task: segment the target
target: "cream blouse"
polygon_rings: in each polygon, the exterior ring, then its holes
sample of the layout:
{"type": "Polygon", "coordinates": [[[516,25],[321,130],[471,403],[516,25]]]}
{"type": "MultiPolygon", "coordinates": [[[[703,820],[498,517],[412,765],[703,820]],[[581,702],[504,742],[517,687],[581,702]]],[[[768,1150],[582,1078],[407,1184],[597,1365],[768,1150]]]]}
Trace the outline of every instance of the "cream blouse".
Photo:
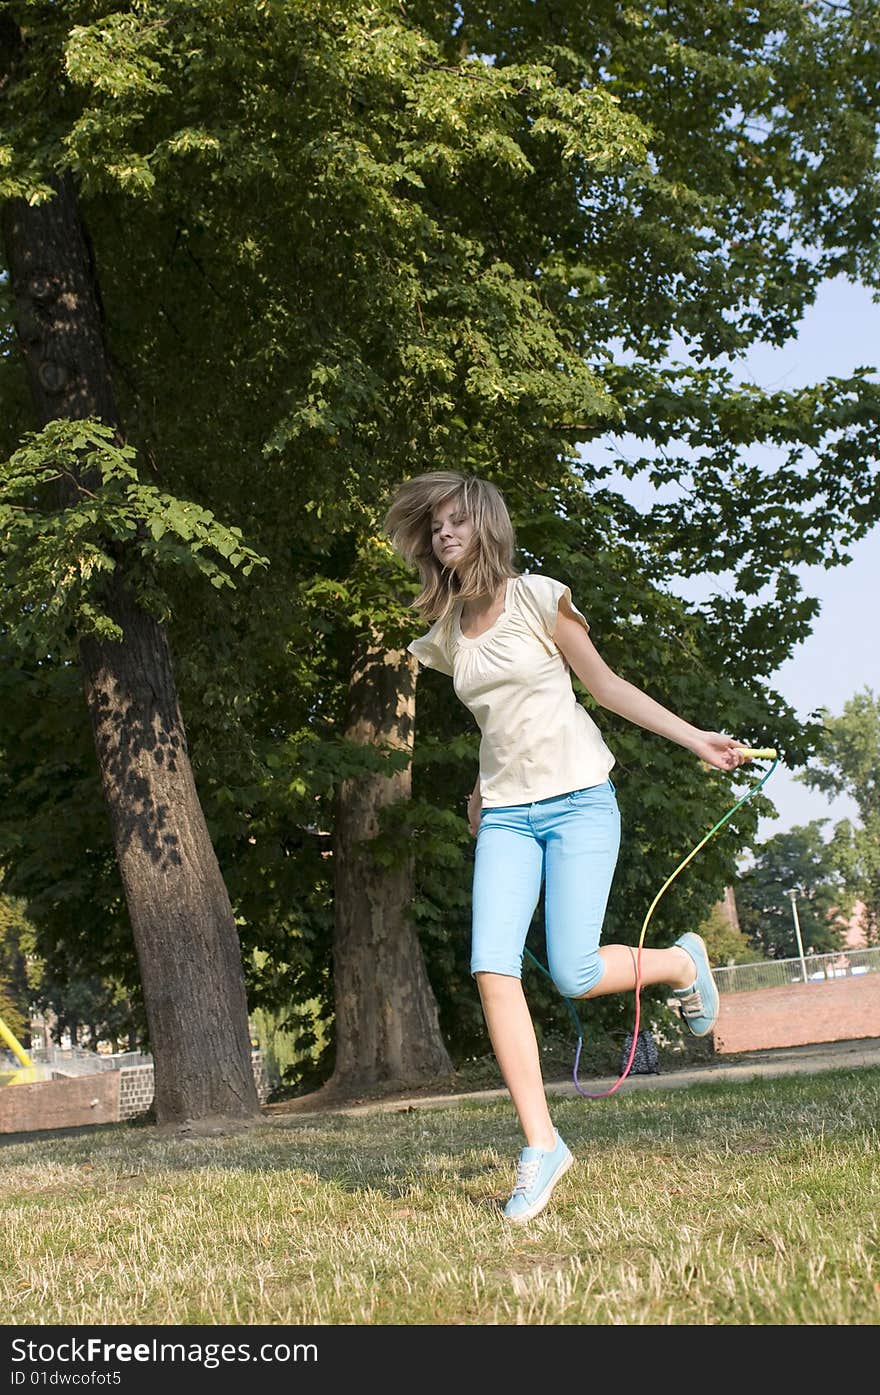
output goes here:
{"type": "Polygon", "coordinates": [[[484,808],[533,802],[604,782],[615,761],[590,715],[575,697],[566,661],[553,640],[560,605],[589,631],[589,624],[572,602],[570,587],[544,575],[524,575],[508,579],[503,612],[487,631],[475,638],[465,637],[460,626],[461,604],[408,647],[421,663],[453,677],[454,692],[475,716],[482,734],[480,749],[480,791],[484,808]]]}

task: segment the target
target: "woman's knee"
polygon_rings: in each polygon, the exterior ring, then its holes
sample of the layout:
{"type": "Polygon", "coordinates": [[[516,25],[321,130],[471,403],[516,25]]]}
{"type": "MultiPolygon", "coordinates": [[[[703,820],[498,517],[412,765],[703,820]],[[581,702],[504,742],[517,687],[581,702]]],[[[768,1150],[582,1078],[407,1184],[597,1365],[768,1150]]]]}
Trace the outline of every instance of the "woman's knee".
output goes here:
{"type": "Polygon", "coordinates": [[[577,961],[559,964],[551,962],[549,966],[553,982],[559,993],[566,998],[580,998],[594,990],[599,983],[604,973],[604,962],[598,950],[577,961]]]}

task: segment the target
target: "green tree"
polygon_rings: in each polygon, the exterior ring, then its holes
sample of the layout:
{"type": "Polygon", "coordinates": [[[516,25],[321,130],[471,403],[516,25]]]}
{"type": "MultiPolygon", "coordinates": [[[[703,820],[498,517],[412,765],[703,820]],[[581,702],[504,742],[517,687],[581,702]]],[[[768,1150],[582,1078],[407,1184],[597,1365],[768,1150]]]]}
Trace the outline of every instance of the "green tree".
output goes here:
{"type": "Polygon", "coordinates": [[[51,1035],[59,1044],[66,1034],[72,1044],[97,1051],[99,1042],[106,1042],[117,1052],[124,1039],[128,1050],[135,1049],[139,1036],[137,1019],[125,990],[113,982],[109,973],[103,978],[81,976],[74,958],[57,953],[52,967],[43,964],[33,990],[33,1003],[51,1025],[51,1035]]]}
{"type": "Polygon", "coordinates": [[[854,801],[858,812],[858,824],[847,819],[836,823],[832,847],[851,899],[863,903],[869,943],[877,943],[880,938],[880,700],[868,686],[844,704],[843,712],[835,717],[826,709],[822,711],[823,735],[819,747],[808,768],[798,777],[806,784],[831,796],[847,795],[854,801]]]}
{"type": "Polygon", "coordinates": [[[845,891],[830,845],[824,841],[822,830],[828,820],[820,819],[775,835],[755,848],[753,865],[741,875],[736,887],[736,896],[742,930],[761,955],[770,958],[796,958],[799,953],[790,893],[796,891],[798,919],[805,953],[827,953],[839,948],[842,936],[836,914],[845,907],[845,891]]]}
{"type": "MultiPolygon", "coordinates": [[[[69,702],[69,661],[48,621],[60,610],[74,629],[101,613],[99,560],[122,535],[136,546],[139,596],[167,628],[199,795],[245,952],[252,1003],[273,1008],[320,999],[334,1019],[336,1068],[350,1085],[433,1073],[444,1061],[405,911],[411,898],[446,1038],[458,1044],[482,1029],[465,962],[470,842],[460,812],[477,757],[473,729],[448,687],[420,677],[414,721],[407,604],[415,588],[377,534],[389,489],[416,468],[455,468],[490,475],[506,493],[520,534],[520,564],[569,581],[611,663],[681,713],[805,760],[812,742],[766,679],[809,629],[816,605],[799,593],[793,569],[801,560],[835,562],[875,518],[876,386],[866,372],[793,394],[734,388],[722,361],[760,338],[784,342],[825,275],[876,276],[876,51],[864,41],[869,9],[799,4],[578,5],[393,3],[138,3],[83,3],[8,5],[28,43],[8,82],[4,198],[48,198],[57,169],[71,174],[98,278],[119,410],[135,459],[95,447],[103,472],[95,498],[32,517],[54,546],[30,552],[31,479],[58,444],[43,436],[18,457],[8,492],[7,646],[22,687],[43,697],[45,760],[38,760],[23,706],[3,731],[7,760],[32,762],[32,784],[5,804],[6,867],[48,911],[59,866],[43,874],[28,849],[50,843],[60,767],[84,739],[69,702]],[[645,442],[644,456],[622,467],[677,489],[643,516],[621,499],[600,446],[611,427],[645,442]],[[737,584],[697,612],[666,594],[671,575],[734,571],[737,584]],[[269,559],[231,589],[207,563],[218,556],[242,573],[253,556],[269,559]],[[772,444],[784,462],[765,471],[743,464],[747,447],[772,444]],[[669,367],[671,346],[684,340],[690,361],[669,367]]],[[[608,720],[629,839],[608,928],[631,939],[658,884],[732,799],[731,782],[704,775],[682,751],[608,720]]],[[[748,805],[665,900],[654,931],[701,920],[732,877],[735,852],[753,836],[756,806],[748,805]]],[[[111,914],[109,942],[132,975],[118,871],[90,814],[74,880],[111,914]]],[[[0,359],[9,455],[34,423],[21,364],[0,359]]],[[[80,810],[96,808],[96,770],[73,763],[80,810]]],[[[99,951],[81,931],[80,967],[99,951]]]]}
{"type": "Polygon", "coordinates": [[[709,915],[699,928],[699,932],[705,941],[710,960],[713,965],[724,966],[754,962],[759,952],[744,932],[733,925],[723,904],[718,903],[712,909],[709,915]]]}
{"type": "MultiPolygon", "coordinates": [[[[37,426],[6,467],[15,535],[5,584],[15,587],[13,604],[18,633],[48,645],[51,633],[80,667],[113,841],[137,949],[156,1063],[156,1104],[159,1123],[209,1116],[249,1117],[259,1112],[247,1034],[247,1007],[234,919],[194,786],[166,636],[137,574],[144,553],[137,536],[159,542],[168,529],[188,537],[214,520],[154,491],[140,490],[124,444],[91,249],[79,212],[74,177],[47,151],[40,184],[25,198],[7,185],[2,211],[2,236],[17,333],[37,426]],[[97,577],[92,599],[76,597],[78,579],[97,577]],[[50,514],[34,520],[41,504],[50,514]]],[[[17,96],[41,77],[41,32],[5,13],[0,28],[0,80],[17,96]]]]}

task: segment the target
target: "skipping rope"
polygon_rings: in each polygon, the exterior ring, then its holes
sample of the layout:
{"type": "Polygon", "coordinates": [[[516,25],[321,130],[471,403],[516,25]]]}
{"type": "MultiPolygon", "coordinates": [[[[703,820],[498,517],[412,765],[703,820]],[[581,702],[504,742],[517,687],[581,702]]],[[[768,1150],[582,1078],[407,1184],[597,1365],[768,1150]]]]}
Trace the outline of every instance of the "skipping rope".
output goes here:
{"type": "MultiPolygon", "coordinates": [[[[647,927],[658,903],[677,876],[744,803],[761,789],[779,764],[776,748],[753,748],[739,747],[738,753],[750,759],[772,759],[771,767],[718,821],[681,862],[663,884],[649,907],[643,922],[638,942],[636,961],[635,996],[635,1018],[629,1055],[621,1075],[609,1089],[596,1093],[585,1091],[578,1081],[578,1071],[583,1041],[583,1034],[580,1019],[571,999],[564,999],[574,1023],[577,1034],[577,1045],[573,1070],[574,1085],[578,1093],[585,1098],[598,1099],[609,1096],[616,1092],[630,1073],[638,1044],[640,1016],[641,958],[647,927]]],[[[525,952],[541,972],[551,977],[544,965],[526,947],[525,952]]]]}

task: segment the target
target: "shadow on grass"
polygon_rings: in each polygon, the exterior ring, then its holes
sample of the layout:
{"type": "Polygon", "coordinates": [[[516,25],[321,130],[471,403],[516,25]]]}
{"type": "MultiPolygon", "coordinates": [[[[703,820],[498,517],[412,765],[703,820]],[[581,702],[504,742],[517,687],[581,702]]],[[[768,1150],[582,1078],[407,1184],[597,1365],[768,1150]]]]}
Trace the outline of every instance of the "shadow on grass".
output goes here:
{"type": "MultiPolygon", "coordinates": [[[[452,1189],[480,1214],[499,1214],[513,1181],[515,1160],[522,1142],[510,1100],[450,1100],[446,1106],[348,1115],[265,1117],[250,1128],[206,1135],[172,1134],[131,1122],[4,1136],[6,1166],[58,1163],[74,1168],[85,1166],[115,1186],[119,1177],[200,1174],[289,1174],[293,1186],[316,1182],[353,1195],[368,1192],[400,1202],[433,1188],[452,1189]]],[[[845,1070],[735,1082],[719,1079],[682,1090],[637,1092],[594,1103],[572,1098],[553,1101],[554,1119],[575,1155],[588,1160],[621,1150],[642,1154],[646,1162],[677,1163],[696,1150],[725,1157],[813,1145],[819,1131],[825,1139],[875,1127],[880,1102],[880,1070],[845,1070]]]]}

